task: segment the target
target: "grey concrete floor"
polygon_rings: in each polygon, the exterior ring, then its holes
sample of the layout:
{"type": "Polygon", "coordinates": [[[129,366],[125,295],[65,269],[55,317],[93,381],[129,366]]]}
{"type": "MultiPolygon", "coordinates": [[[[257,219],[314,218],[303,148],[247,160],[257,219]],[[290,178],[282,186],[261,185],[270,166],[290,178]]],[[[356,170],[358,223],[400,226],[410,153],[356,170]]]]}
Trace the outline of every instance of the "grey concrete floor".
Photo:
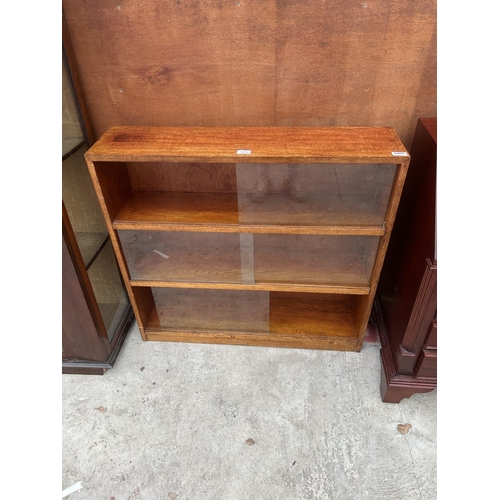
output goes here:
{"type": "Polygon", "coordinates": [[[81,500],[206,500],[315,499],[424,500],[437,498],[437,390],[426,394],[417,394],[399,404],[381,403],[379,343],[365,344],[360,353],[253,347],[155,342],[143,342],[135,323],[129,333],[114,368],[102,376],[63,375],[62,388],[62,490],[81,480],[83,488],[66,498],[81,500]],[[398,431],[398,424],[412,424],[406,435],[398,431]]]}

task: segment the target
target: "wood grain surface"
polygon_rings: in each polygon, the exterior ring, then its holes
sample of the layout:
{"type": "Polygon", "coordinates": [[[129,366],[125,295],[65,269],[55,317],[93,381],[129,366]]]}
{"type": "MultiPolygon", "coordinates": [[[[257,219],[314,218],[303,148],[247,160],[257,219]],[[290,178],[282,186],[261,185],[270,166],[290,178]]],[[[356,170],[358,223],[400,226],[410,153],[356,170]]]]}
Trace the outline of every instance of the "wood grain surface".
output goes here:
{"type": "Polygon", "coordinates": [[[357,295],[368,295],[370,291],[370,287],[366,286],[343,286],[321,285],[298,285],[278,283],[214,283],[210,282],[206,283],[200,282],[196,283],[176,281],[161,281],[153,280],[149,281],[145,280],[131,280],[130,285],[136,289],[139,287],[149,288],[153,287],[178,288],[194,288],[217,289],[244,290],[259,290],[264,291],[287,292],[317,293],[332,294],[357,295]]]}
{"type": "Polygon", "coordinates": [[[149,162],[168,161],[220,163],[366,163],[400,163],[402,155],[394,155],[393,151],[408,156],[408,152],[393,129],[388,127],[286,127],[282,126],[264,127],[165,127],[119,126],[108,129],[87,152],[86,157],[95,161],[132,161],[149,162]]]}
{"type": "Polygon", "coordinates": [[[112,125],[179,126],[205,125],[210,126],[389,126],[395,128],[406,147],[410,148],[417,117],[436,115],[436,0],[371,0],[366,2],[310,0],[227,1],[215,0],[144,0],[137,2],[63,0],[62,8],[94,134],[98,138],[112,125]]]}

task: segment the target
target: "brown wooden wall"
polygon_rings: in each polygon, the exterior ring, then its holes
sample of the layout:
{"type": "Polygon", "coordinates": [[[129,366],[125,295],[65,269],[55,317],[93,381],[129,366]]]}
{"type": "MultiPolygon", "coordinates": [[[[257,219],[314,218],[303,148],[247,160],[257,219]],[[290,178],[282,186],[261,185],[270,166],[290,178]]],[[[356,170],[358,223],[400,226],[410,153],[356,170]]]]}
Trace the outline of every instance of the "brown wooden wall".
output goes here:
{"type": "Polygon", "coordinates": [[[393,126],[409,150],[419,116],[436,116],[436,0],[111,0],[62,0],[63,11],[94,135],[98,137],[109,127],[114,125],[299,126],[393,126]]]}

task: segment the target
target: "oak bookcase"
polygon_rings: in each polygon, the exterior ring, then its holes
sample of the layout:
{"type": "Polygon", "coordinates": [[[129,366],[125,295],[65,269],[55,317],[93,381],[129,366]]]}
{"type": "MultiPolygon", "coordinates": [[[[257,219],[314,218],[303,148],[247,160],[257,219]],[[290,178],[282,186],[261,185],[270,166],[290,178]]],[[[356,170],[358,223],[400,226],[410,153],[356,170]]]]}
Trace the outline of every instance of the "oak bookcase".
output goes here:
{"type": "Polygon", "coordinates": [[[85,156],[143,340],[214,343],[360,351],[410,159],[409,154],[393,129],[384,127],[112,127],[87,152],[85,156]]]}

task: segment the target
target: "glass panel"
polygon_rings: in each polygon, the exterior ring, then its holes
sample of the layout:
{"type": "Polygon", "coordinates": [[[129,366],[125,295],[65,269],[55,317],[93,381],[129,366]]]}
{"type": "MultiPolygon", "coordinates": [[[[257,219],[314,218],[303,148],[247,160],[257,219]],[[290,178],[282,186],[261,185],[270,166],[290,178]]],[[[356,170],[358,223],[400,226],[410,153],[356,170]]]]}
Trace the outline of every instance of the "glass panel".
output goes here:
{"type": "Polygon", "coordinates": [[[380,238],[372,236],[335,236],[313,235],[288,235],[254,234],[254,255],[255,283],[277,283],[348,286],[365,286],[369,285],[380,238]]]}
{"type": "Polygon", "coordinates": [[[161,288],[152,288],[161,329],[168,330],[198,332],[248,332],[269,333],[269,292],[252,291],[190,289],[161,288]]]}
{"type": "Polygon", "coordinates": [[[110,240],[108,241],[88,270],[88,274],[104,323],[106,327],[109,340],[111,341],[126,311],[128,304],[128,299],[120,275],[119,270],[110,240]]]}
{"type": "Polygon", "coordinates": [[[242,281],[242,276],[240,256],[240,237],[238,233],[201,233],[179,232],[131,231],[118,231],[121,244],[128,266],[131,279],[159,281],[220,282],[238,283],[242,281]]]}
{"type": "Polygon", "coordinates": [[[88,270],[88,274],[107,332],[110,342],[128,308],[129,301],[124,288],[105,223],[84,156],[88,147],[84,140],[73,95],[65,65],[63,63],[62,83],[62,154],[64,159],[62,163],[62,198],[85,265],[88,270]]]}
{"type": "Polygon", "coordinates": [[[84,157],[86,147],[82,147],[75,153],[62,162],[62,190],[63,200],[85,264],[88,265],[108,236],[107,229],[84,157]]]}
{"type": "Polygon", "coordinates": [[[319,225],[366,225],[379,226],[383,224],[397,165],[389,164],[309,164],[305,165],[293,164],[259,164],[236,164],[237,176],[239,222],[248,224],[319,225]]]}
{"type": "Polygon", "coordinates": [[[122,230],[118,233],[128,266],[131,279],[151,281],[230,283],[272,283],[326,285],[368,286],[380,238],[376,236],[287,235],[261,234],[215,233],[135,231],[122,230]]]}
{"type": "MultiPolygon", "coordinates": [[[[87,267],[108,237],[107,229],[87,167],[84,156],[88,146],[83,145],[62,162],[62,197],[85,264],[87,267]]],[[[84,141],[73,96],[68,75],[63,63],[62,80],[62,125],[63,157],[84,141]]]]}
{"type": "Polygon", "coordinates": [[[65,65],[62,62],[62,157],[77,144],[82,141],[83,137],[76,107],[74,101],[69,79],[65,65]]]}

